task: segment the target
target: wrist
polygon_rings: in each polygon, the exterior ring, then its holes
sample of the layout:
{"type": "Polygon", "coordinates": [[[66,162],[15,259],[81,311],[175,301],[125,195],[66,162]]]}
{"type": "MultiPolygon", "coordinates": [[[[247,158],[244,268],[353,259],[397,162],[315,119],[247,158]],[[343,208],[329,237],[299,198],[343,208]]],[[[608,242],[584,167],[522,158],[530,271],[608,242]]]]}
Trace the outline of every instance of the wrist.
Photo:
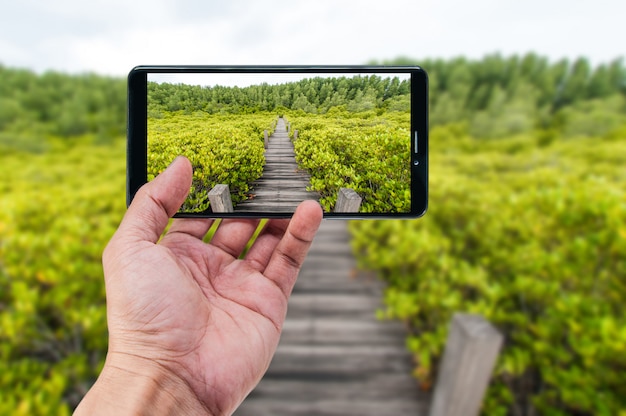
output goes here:
{"type": "Polygon", "coordinates": [[[127,415],[171,415],[178,414],[201,415],[213,415],[193,392],[189,385],[180,378],[163,368],[158,364],[143,358],[130,357],[118,354],[114,357],[108,356],[104,367],[96,382],[83,399],[73,415],[108,415],[112,414],[127,415]]]}

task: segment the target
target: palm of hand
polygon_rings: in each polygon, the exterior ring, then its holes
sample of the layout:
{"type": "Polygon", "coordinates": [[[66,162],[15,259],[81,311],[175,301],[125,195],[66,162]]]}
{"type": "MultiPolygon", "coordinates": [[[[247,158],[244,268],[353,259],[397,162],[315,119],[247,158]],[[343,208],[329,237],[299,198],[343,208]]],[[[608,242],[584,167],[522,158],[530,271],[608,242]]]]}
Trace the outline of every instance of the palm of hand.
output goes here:
{"type": "MultiPolygon", "coordinates": [[[[263,275],[266,265],[257,259],[261,253],[276,245],[278,237],[269,233],[262,235],[245,260],[237,260],[238,253],[228,253],[241,247],[218,247],[184,232],[169,232],[159,244],[143,242],[137,245],[134,253],[125,252],[124,257],[132,262],[112,262],[113,268],[107,271],[109,289],[124,295],[114,298],[115,302],[109,305],[110,353],[123,353],[147,359],[158,364],[187,382],[196,395],[205,403],[219,403],[218,408],[232,408],[252,389],[268,366],[279,339],[281,325],[286,311],[289,281],[280,284],[263,275]],[[117,273],[125,275],[123,279],[115,279],[117,273]]],[[[280,221],[277,228],[283,228],[288,223],[280,221]]]]}

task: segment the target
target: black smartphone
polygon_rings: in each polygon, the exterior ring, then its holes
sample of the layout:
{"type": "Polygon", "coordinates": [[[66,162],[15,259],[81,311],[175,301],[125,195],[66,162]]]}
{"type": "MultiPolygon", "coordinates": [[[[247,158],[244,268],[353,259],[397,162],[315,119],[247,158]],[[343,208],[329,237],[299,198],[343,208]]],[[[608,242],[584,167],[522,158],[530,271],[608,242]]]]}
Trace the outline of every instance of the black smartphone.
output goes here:
{"type": "Polygon", "coordinates": [[[127,204],[131,202],[138,189],[165,169],[176,156],[184,155],[191,161],[194,173],[189,195],[175,217],[240,217],[271,218],[290,217],[299,203],[307,198],[319,201],[326,217],[349,218],[414,218],[425,214],[428,198],[428,81],[426,72],[419,66],[137,66],[128,75],[128,121],[127,204]]]}

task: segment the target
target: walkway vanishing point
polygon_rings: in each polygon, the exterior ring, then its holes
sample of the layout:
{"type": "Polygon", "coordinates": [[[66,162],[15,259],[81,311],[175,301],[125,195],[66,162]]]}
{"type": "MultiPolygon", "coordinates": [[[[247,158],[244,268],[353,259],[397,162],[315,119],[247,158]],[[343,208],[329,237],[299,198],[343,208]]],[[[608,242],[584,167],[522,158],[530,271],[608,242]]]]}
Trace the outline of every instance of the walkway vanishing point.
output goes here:
{"type": "Polygon", "coordinates": [[[269,143],[265,153],[265,166],[261,178],[253,182],[251,192],[252,198],[242,202],[237,205],[234,212],[282,212],[293,213],[300,202],[307,199],[319,201],[319,195],[315,192],[305,190],[310,184],[310,176],[306,172],[299,170],[295,157],[294,147],[288,135],[284,119],[279,117],[274,133],[269,138],[269,143]]]}
{"type": "Polygon", "coordinates": [[[405,328],[401,323],[393,321],[378,321],[374,312],[381,306],[382,290],[381,282],[372,276],[356,276],[355,260],[351,252],[346,220],[324,220],[304,263],[290,299],[288,312],[279,346],[267,373],[256,388],[235,412],[235,416],[345,416],[394,415],[427,416],[430,394],[420,390],[416,381],[410,374],[413,367],[409,353],[405,349],[405,328]]]}

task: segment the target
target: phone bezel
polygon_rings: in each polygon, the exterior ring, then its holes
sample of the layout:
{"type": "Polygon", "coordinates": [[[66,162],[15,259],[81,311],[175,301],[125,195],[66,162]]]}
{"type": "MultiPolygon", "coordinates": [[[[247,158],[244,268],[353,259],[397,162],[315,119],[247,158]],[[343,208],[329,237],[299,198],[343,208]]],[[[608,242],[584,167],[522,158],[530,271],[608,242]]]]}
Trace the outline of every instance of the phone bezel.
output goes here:
{"type": "MultiPolygon", "coordinates": [[[[147,182],[147,73],[291,73],[314,74],[318,73],[343,74],[358,73],[363,74],[398,73],[411,74],[411,202],[410,212],[396,213],[344,213],[324,212],[324,218],[351,219],[382,218],[415,218],[423,216],[428,208],[428,77],[424,69],[418,66],[219,66],[185,65],[181,66],[169,65],[142,65],[132,69],[128,76],[127,151],[127,206],[131,202],[139,188],[147,182]]],[[[176,213],[174,217],[199,218],[290,218],[293,213],[281,212],[235,213],[176,213]]]]}

